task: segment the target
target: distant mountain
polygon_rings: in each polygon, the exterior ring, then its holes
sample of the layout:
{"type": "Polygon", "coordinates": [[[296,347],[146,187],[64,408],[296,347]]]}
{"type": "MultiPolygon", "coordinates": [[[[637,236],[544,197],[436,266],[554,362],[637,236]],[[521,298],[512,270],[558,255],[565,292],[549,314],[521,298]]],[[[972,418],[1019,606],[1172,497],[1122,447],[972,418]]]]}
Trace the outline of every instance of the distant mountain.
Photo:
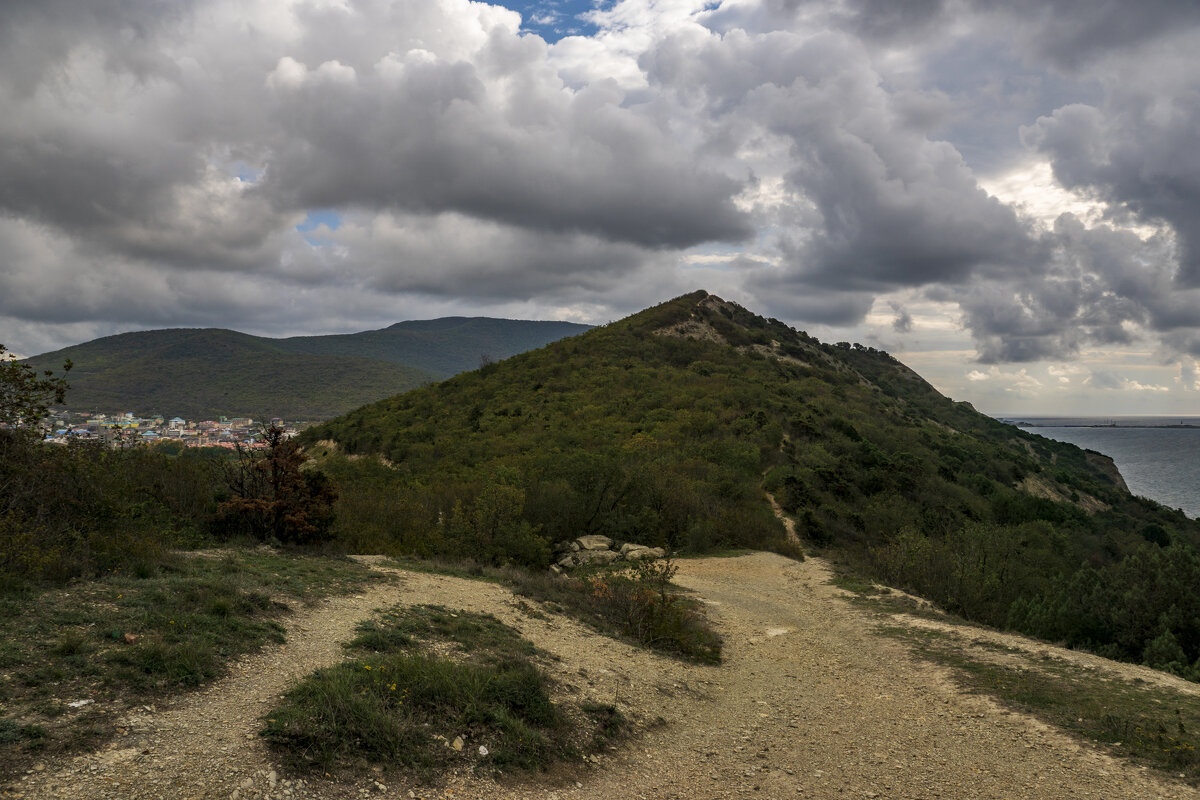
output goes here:
{"type": "Polygon", "coordinates": [[[36,369],[59,369],[67,358],[75,364],[68,376],[67,408],[77,411],[158,413],[194,419],[221,416],[279,416],[289,419],[328,419],[360,405],[480,366],[480,362],[500,359],[587,330],[589,326],[563,322],[522,321],[485,318],[448,318],[435,320],[398,323],[386,329],[352,334],[271,339],[223,329],[168,329],[118,334],[27,359],[36,369]]]}
{"type": "Polygon", "coordinates": [[[592,326],[560,321],[523,321],[482,317],[448,317],[429,320],[399,322],[384,329],[351,334],[295,337],[273,341],[290,352],[331,355],[349,355],[381,360],[427,371],[442,378],[478,368],[483,360],[500,360],[588,330],[592,326]]]}

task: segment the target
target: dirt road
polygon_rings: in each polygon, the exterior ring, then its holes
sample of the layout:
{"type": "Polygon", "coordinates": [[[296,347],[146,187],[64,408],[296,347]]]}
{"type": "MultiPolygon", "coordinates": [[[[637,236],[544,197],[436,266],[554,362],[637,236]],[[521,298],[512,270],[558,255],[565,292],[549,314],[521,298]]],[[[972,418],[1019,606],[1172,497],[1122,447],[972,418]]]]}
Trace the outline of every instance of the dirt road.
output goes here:
{"type": "Polygon", "coordinates": [[[800,564],[766,553],[740,557],[683,561],[676,581],[702,596],[726,639],[726,662],[717,668],[686,665],[612,641],[558,615],[528,615],[529,607],[499,586],[413,572],[360,596],[335,599],[291,621],[287,644],[246,659],[225,680],[166,709],[143,710],[125,720],[125,732],[109,749],[30,772],[10,796],[88,800],[298,798],[345,800],[349,798],[701,798],[752,797],[777,798],[1197,798],[1199,791],[1085,747],[1065,735],[955,687],[946,671],[912,657],[901,643],[872,633],[876,620],[827,583],[828,571],[818,558],[800,564]],[[640,732],[630,743],[602,758],[565,767],[552,775],[510,784],[455,775],[439,789],[411,786],[382,774],[347,784],[315,779],[295,781],[277,772],[258,736],[259,718],[295,678],[341,658],[339,645],[372,610],[397,603],[430,603],[493,613],[560,659],[552,665],[561,693],[615,703],[639,724],[640,732]]]}

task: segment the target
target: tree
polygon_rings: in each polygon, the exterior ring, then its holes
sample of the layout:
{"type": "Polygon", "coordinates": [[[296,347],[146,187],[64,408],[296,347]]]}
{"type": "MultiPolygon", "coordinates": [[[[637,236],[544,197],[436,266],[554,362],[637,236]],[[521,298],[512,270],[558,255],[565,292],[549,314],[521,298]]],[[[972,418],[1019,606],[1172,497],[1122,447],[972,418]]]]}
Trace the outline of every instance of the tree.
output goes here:
{"type": "Polygon", "coordinates": [[[225,482],[232,496],[220,504],[214,521],[217,531],[225,535],[248,535],[264,541],[271,540],[287,544],[314,544],[327,540],[334,517],[333,506],[338,494],[325,474],[317,470],[302,470],[306,457],[296,441],[288,437],[282,427],[270,426],[261,431],[266,450],[257,450],[238,444],[235,458],[225,466],[225,482]]]}
{"type": "Polygon", "coordinates": [[[47,416],[51,405],[63,403],[66,391],[69,387],[64,376],[73,367],[69,359],[64,363],[62,376],[55,377],[52,370],[45,370],[40,374],[30,365],[19,362],[16,357],[0,343],[0,424],[35,426],[47,416]]]}

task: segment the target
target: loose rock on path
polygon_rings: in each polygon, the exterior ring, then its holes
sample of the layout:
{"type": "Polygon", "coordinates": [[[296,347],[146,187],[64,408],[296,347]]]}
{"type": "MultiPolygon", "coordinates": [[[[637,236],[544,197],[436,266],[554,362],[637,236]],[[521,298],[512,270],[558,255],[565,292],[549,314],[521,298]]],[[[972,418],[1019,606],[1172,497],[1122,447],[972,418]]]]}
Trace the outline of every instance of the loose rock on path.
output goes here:
{"type": "Polygon", "coordinates": [[[553,800],[615,798],[1138,798],[1198,798],[1200,791],[1107,755],[1054,729],[955,687],[947,670],[916,659],[901,643],[872,633],[876,621],[828,583],[828,568],[817,558],[801,563],[763,553],[744,556],[680,561],[676,582],[698,593],[725,639],[725,663],[716,667],[688,665],[613,641],[559,615],[527,613],[532,606],[498,585],[406,571],[398,582],[329,601],[290,620],[287,643],[237,662],[227,678],[164,709],[143,709],[124,720],[127,733],[99,752],[38,766],[8,791],[9,797],[93,800],[221,800],[393,798],[509,798],[553,800]],[[453,775],[439,788],[420,787],[385,772],[342,784],[313,775],[302,780],[281,773],[258,735],[261,717],[290,685],[314,669],[338,662],[358,620],[394,603],[428,603],[494,614],[559,659],[550,667],[563,695],[615,704],[639,725],[636,737],[608,755],[558,768],[551,775],[508,781],[453,775]]]}

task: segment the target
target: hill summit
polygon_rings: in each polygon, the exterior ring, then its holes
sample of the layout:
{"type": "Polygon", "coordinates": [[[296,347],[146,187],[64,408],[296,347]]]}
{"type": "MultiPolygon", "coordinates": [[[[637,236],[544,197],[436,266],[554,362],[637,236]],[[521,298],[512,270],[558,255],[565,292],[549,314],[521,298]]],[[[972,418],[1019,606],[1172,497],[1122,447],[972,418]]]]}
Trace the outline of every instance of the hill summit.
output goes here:
{"type": "Polygon", "coordinates": [[[700,290],[584,334],[367,406],[309,430],[305,439],[342,486],[341,535],[367,552],[379,549],[545,567],[555,544],[588,534],[687,552],[750,547],[800,556],[798,544],[772,508],[775,503],[805,546],[833,555],[854,571],[910,589],[968,617],[1092,648],[1106,655],[1200,672],[1200,599],[1183,589],[1142,592],[1138,614],[1114,617],[1130,585],[1200,586],[1200,529],[1181,513],[1129,494],[1109,458],[1029,433],[952,401],[887,353],[853,343],[829,344],[700,290]]]}

